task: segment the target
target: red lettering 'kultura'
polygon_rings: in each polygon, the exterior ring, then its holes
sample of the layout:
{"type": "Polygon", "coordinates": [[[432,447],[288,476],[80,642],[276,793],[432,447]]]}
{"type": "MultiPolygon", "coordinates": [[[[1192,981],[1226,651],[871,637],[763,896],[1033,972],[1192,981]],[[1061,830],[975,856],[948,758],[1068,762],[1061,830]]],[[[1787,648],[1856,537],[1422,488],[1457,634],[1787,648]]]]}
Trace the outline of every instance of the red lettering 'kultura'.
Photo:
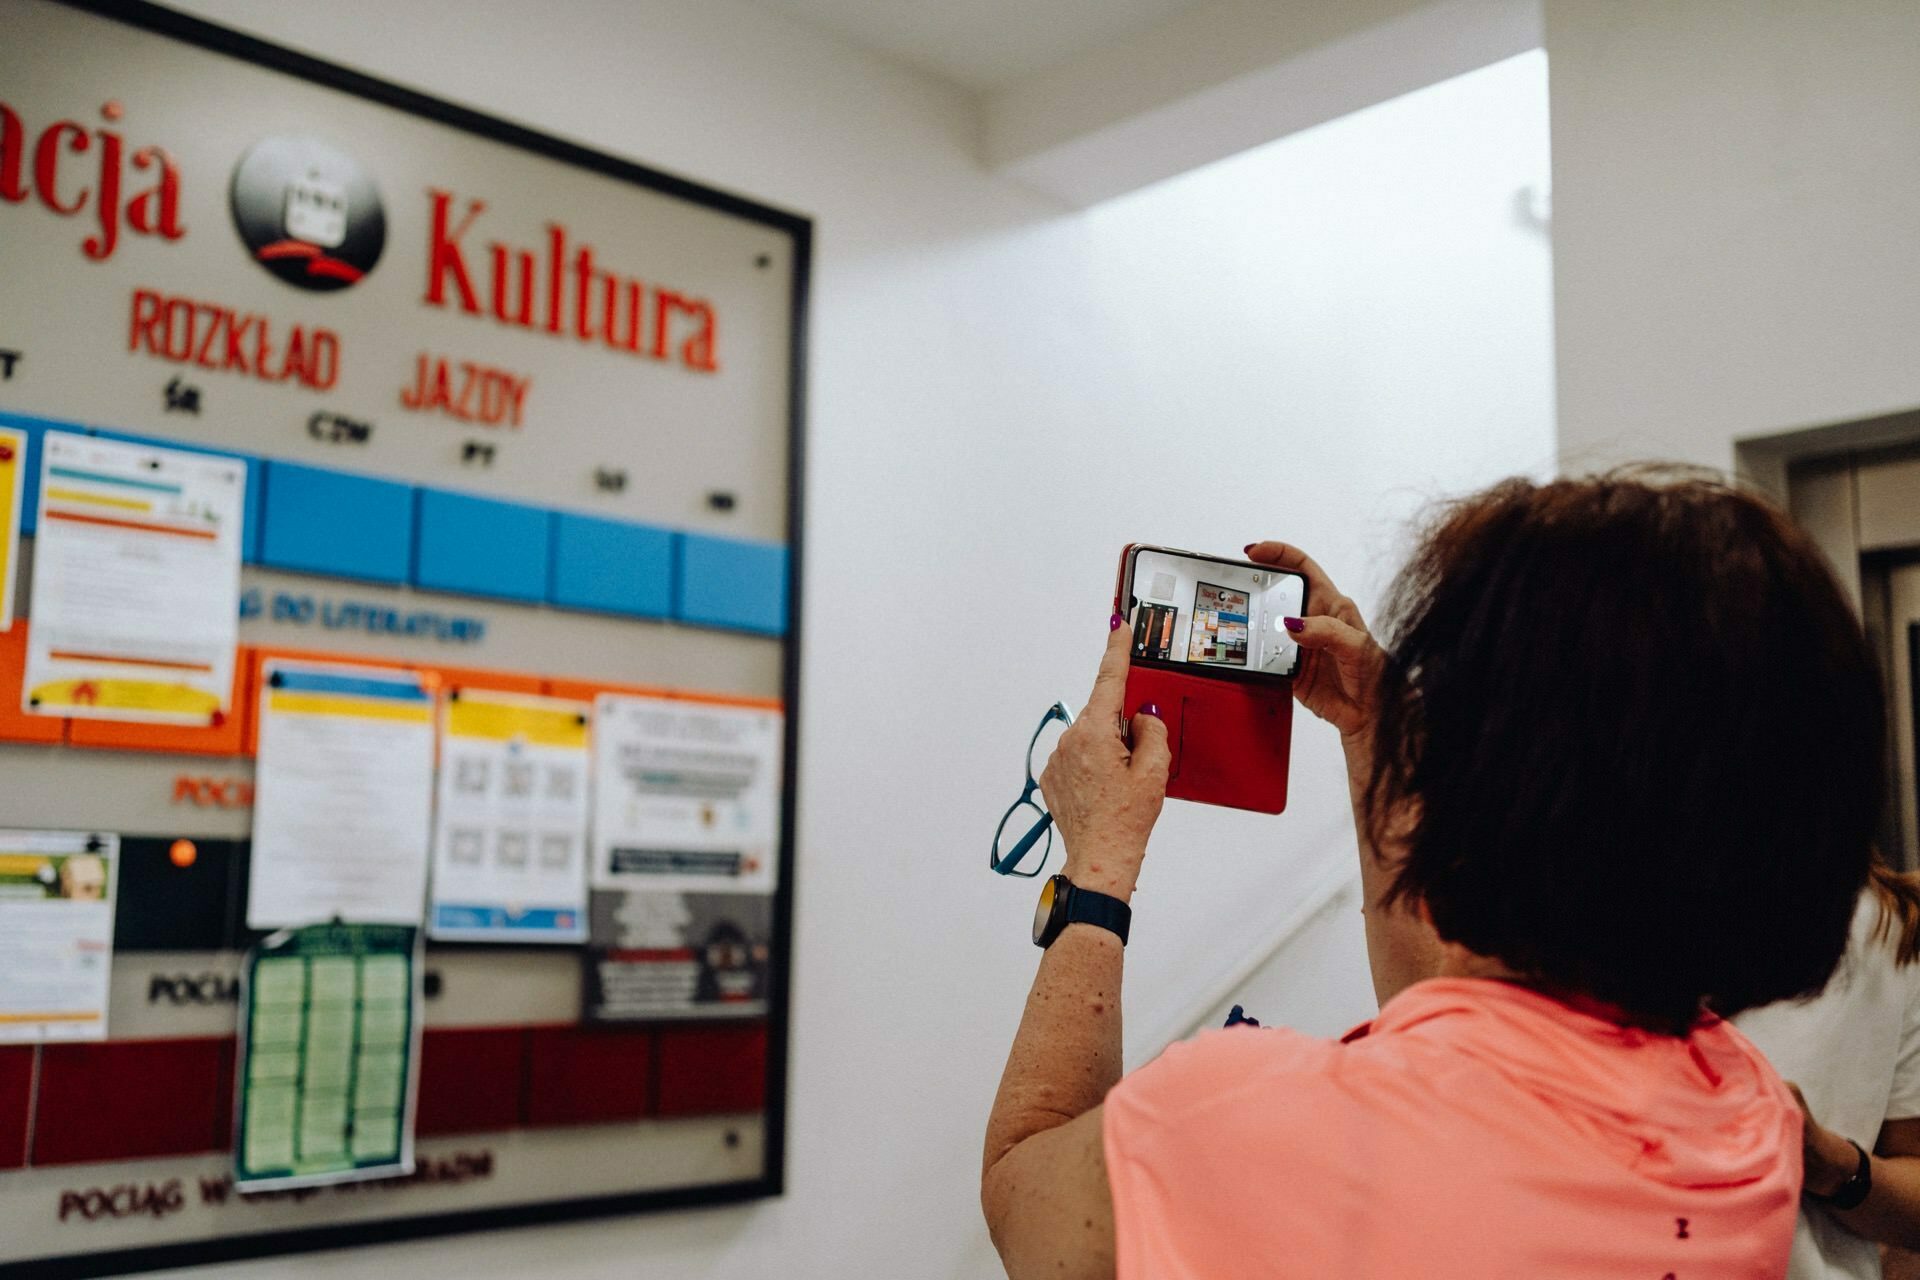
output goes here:
{"type": "Polygon", "coordinates": [[[712,303],[603,268],[591,244],[571,245],[566,227],[548,222],[543,246],[537,250],[490,241],[469,260],[465,238],[486,208],[485,201],[469,199],[456,220],[453,193],[432,189],[426,304],[489,316],[500,323],[587,342],[598,341],[613,350],[663,361],[675,361],[698,372],[718,372],[716,317],[712,303]]]}

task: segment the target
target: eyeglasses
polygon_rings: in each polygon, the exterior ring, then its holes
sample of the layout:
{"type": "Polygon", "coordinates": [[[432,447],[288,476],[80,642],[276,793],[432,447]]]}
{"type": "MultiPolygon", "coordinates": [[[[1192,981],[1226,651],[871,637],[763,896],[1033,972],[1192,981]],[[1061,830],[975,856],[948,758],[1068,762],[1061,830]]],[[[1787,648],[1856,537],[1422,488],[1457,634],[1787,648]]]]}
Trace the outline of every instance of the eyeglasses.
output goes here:
{"type": "Polygon", "coordinates": [[[1050,853],[1053,836],[1053,818],[1035,798],[1040,792],[1035,773],[1035,751],[1049,726],[1058,721],[1063,727],[1072,725],[1072,714],[1063,702],[1056,702],[1044,715],[1030,740],[1026,760],[1025,785],[1021,795],[1005,813],[996,831],[990,857],[990,868],[999,874],[1026,877],[1037,876],[1045,866],[1050,853]],[[1040,847],[1040,860],[1029,870],[1019,870],[1018,866],[1037,843],[1040,847]]]}

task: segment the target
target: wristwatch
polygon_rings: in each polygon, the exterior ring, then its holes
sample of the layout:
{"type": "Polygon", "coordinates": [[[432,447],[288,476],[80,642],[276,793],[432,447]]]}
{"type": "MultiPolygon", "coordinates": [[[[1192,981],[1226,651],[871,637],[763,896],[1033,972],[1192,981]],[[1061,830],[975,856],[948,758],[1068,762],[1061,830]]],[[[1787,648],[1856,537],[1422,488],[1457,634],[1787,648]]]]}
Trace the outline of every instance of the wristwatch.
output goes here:
{"type": "Polygon", "coordinates": [[[1849,1210],[1857,1207],[1865,1201],[1871,1192],[1871,1160],[1867,1151],[1857,1143],[1846,1139],[1859,1155],[1857,1168],[1847,1181],[1829,1195],[1807,1192],[1808,1198],[1836,1209],[1849,1210]]]}
{"type": "Polygon", "coordinates": [[[1065,875],[1055,874],[1043,885],[1033,923],[1033,941],[1038,947],[1047,948],[1070,923],[1086,923],[1105,928],[1117,935],[1124,947],[1128,938],[1131,914],[1130,907],[1120,899],[1076,886],[1065,875]]]}

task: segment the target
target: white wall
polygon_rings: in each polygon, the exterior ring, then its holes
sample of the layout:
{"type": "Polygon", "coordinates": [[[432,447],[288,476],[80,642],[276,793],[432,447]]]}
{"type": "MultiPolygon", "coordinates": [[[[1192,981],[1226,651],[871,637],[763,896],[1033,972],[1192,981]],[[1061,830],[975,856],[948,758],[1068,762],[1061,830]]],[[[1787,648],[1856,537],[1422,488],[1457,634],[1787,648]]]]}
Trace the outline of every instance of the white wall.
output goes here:
{"type": "Polygon", "coordinates": [[[1547,49],[1551,58],[1558,386],[1562,459],[1575,470],[1647,454],[1732,466],[1732,439],[1920,405],[1920,230],[1920,6],[1909,0],[1547,0],[1547,49]]]}
{"type": "MultiPolygon", "coordinates": [[[[1132,539],[1223,550],[1272,534],[1310,543],[1364,601],[1381,583],[1399,519],[1424,498],[1552,460],[1548,246],[1512,216],[1514,190],[1546,175],[1545,64],[1529,55],[1070,217],[976,169],[971,105],[938,84],[864,57],[737,1],[591,0],[544,8],[508,0],[344,0],[309,6],[194,0],[183,7],[399,81],[818,216],[801,806],[789,1196],[757,1206],[546,1228],[208,1269],[221,1278],[318,1274],[507,1277],[979,1276],[995,1273],[976,1209],[978,1146],[986,1109],[1036,958],[1026,938],[1034,885],[990,876],[984,844],[1019,782],[1019,757],[1032,723],[1055,696],[1081,699],[1102,642],[1118,549],[1132,539]],[[896,645],[845,656],[834,648],[836,616],[865,602],[899,611],[896,645]],[[981,601],[1020,621],[990,644],[960,622],[981,601]]],[[[1298,729],[1293,811],[1279,820],[1178,806],[1167,815],[1138,901],[1129,977],[1129,1049],[1134,1061],[1203,1012],[1223,980],[1346,877],[1353,854],[1335,740],[1319,725],[1298,729]]],[[[1325,987],[1318,1030],[1366,1015],[1363,979],[1325,987]]]]}
{"type": "Polygon", "coordinates": [[[1362,927],[1360,883],[1357,874],[1344,882],[1318,909],[1306,914],[1273,955],[1195,1019],[1197,1029],[1223,1026],[1234,1004],[1265,1026],[1287,1026],[1311,1035],[1337,1038],[1374,1014],[1375,1006],[1362,927]]]}

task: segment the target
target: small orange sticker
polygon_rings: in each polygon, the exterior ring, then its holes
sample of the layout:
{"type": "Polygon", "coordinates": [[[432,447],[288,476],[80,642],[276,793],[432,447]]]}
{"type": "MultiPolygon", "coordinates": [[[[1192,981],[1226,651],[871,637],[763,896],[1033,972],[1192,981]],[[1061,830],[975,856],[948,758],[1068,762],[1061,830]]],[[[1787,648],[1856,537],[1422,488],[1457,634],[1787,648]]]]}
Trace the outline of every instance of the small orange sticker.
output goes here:
{"type": "Polygon", "coordinates": [[[176,867],[185,868],[192,866],[197,861],[197,847],[193,841],[186,839],[177,839],[171,845],[169,851],[169,859],[176,867]]]}

